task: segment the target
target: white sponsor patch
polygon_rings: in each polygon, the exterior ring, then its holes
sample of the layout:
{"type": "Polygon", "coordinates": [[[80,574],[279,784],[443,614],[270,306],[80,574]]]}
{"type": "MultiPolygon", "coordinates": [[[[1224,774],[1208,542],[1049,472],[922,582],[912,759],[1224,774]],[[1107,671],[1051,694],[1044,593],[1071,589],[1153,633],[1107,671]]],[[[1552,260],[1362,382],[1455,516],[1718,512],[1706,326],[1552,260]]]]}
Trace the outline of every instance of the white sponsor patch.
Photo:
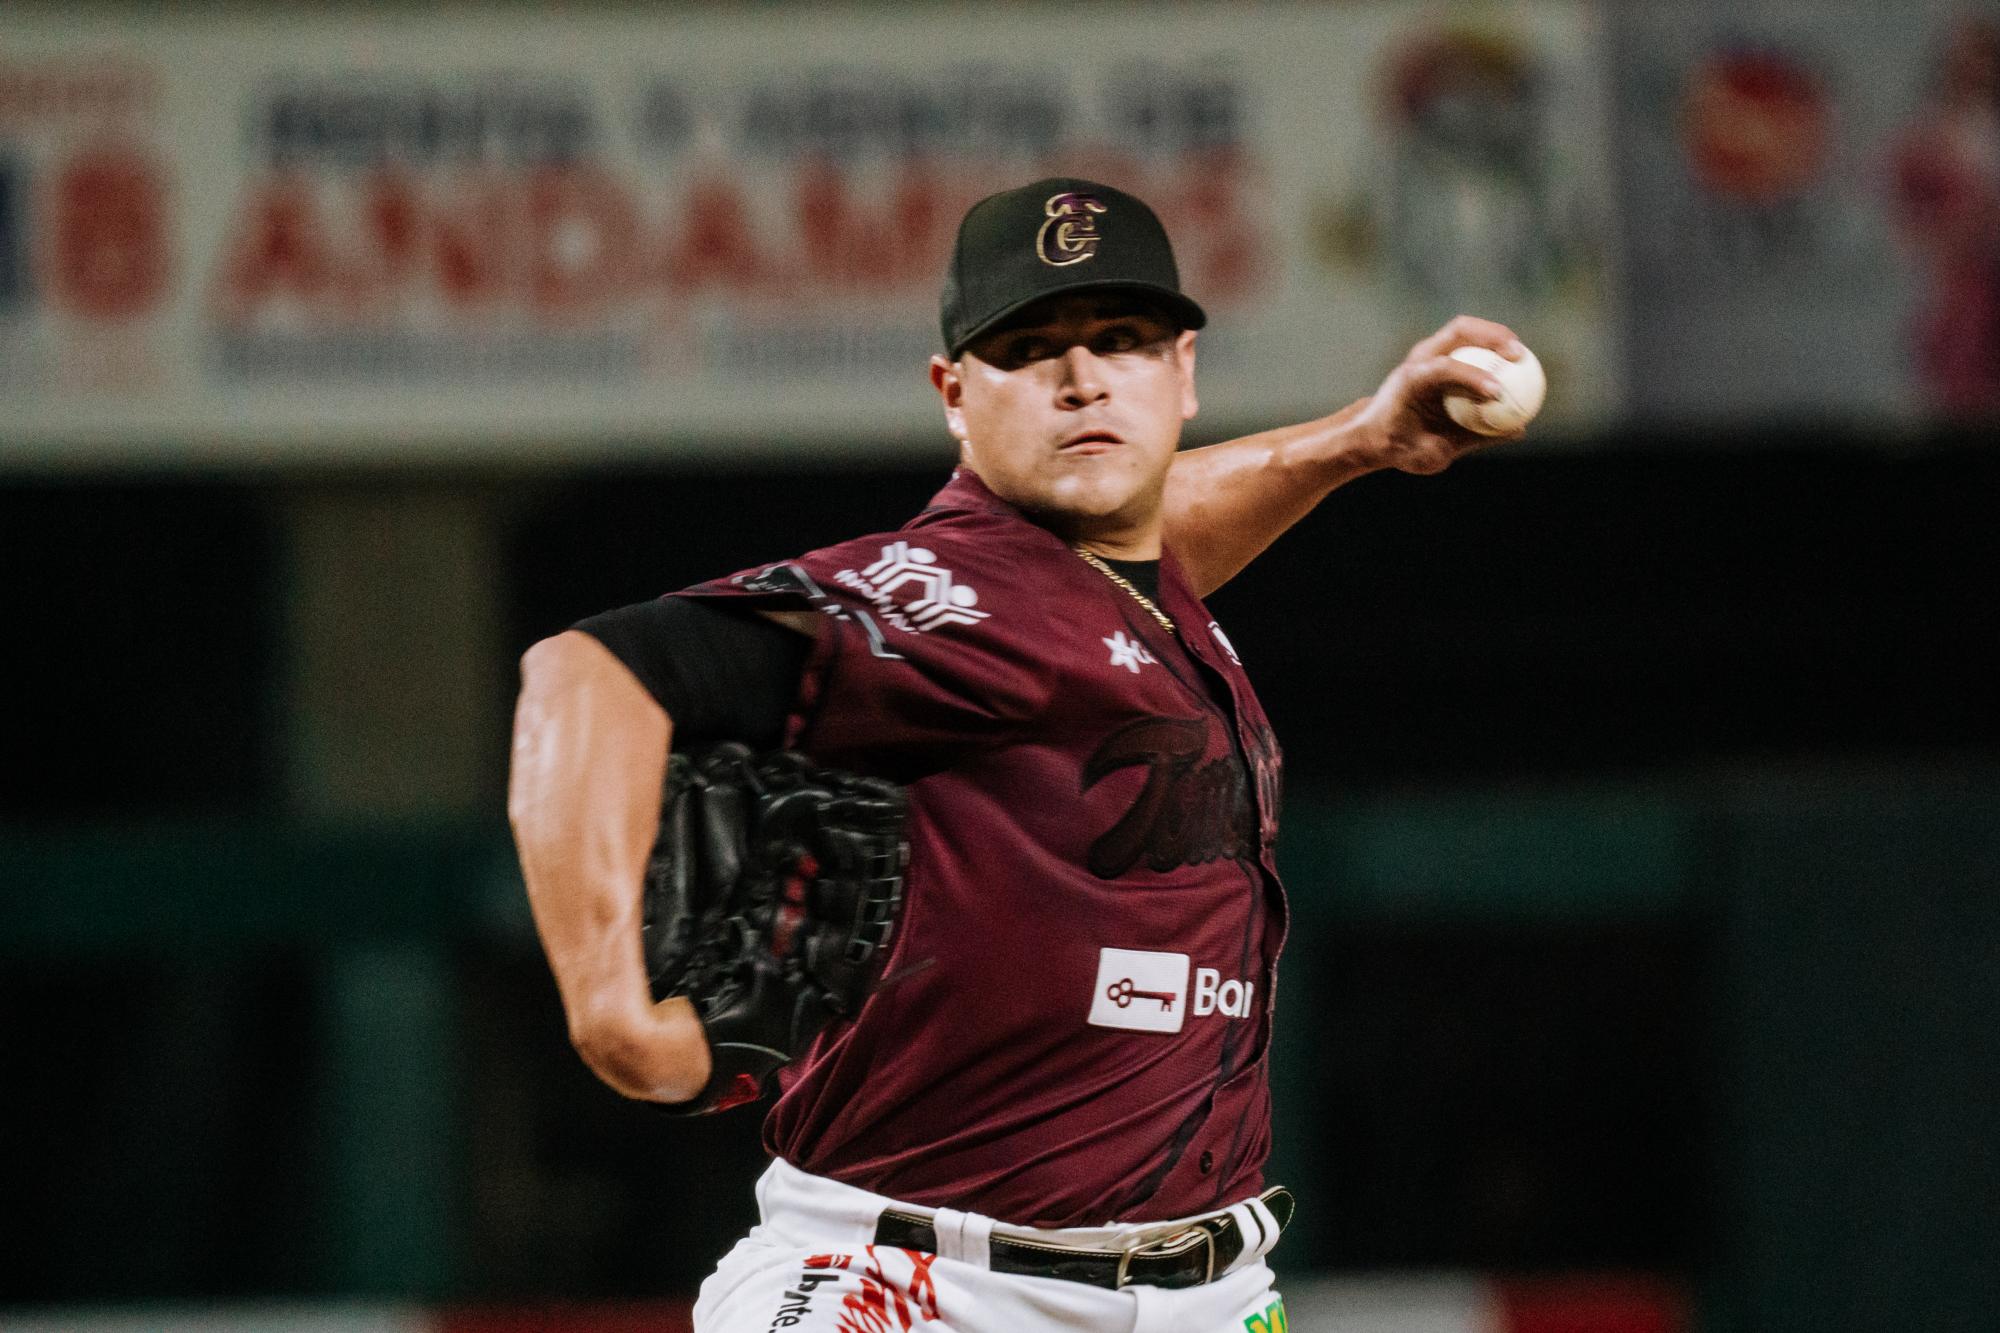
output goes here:
{"type": "Polygon", "coordinates": [[[860,571],[845,568],[833,575],[835,581],[853,589],[871,601],[889,623],[906,632],[922,633],[953,624],[974,625],[991,614],[976,608],[979,599],[975,588],[957,579],[952,571],[939,565],[934,551],[898,540],[882,548],[881,557],[860,571]]]}
{"type": "Polygon", "coordinates": [[[1185,1019],[1190,960],[1187,954],[1117,949],[1102,947],[1088,1020],[1089,1025],[1126,1030],[1172,1033],[1180,1031],[1185,1019]]]}

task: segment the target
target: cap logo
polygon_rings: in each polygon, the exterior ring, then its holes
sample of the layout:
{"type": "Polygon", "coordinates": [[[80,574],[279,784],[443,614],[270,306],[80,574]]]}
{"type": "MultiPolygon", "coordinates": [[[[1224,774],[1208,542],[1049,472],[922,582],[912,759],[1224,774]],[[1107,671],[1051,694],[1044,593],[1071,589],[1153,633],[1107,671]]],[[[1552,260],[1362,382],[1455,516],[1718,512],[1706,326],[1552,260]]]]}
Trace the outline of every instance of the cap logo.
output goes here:
{"type": "Polygon", "coordinates": [[[1038,257],[1046,264],[1057,267],[1069,266],[1093,258],[1100,240],[1095,216],[1107,213],[1107,206],[1094,195],[1078,192],[1064,192],[1052,196],[1045,204],[1046,220],[1038,231],[1036,245],[1038,257]]]}

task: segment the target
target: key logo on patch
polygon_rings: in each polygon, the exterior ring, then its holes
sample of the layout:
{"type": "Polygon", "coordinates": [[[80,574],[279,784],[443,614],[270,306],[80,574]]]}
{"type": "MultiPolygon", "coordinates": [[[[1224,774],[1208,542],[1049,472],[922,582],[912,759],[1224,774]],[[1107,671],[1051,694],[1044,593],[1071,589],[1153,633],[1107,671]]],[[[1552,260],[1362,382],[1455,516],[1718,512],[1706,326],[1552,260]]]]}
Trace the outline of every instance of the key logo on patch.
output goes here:
{"type": "Polygon", "coordinates": [[[1185,1020],[1190,960],[1187,954],[1106,948],[1102,948],[1087,1021],[1089,1025],[1125,1030],[1171,1033],[1179,1032],[1185,1020]]]}

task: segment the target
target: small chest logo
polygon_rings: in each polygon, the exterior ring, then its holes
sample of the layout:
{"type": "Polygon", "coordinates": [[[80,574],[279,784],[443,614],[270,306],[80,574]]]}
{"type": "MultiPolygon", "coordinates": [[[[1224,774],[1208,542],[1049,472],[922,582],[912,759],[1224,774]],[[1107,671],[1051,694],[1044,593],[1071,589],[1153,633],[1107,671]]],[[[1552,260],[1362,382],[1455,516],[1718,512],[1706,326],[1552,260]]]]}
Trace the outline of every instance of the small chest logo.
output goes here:
{"type": "Polygon", "coordinates": [[[975,589],[938,564],[935,552],[898,540],[883,547],[880,558],[859,571],[844,568],[836,573],[833,580],[858,592],[874,604],[889,623],[904,631],[922,633],[951,624],[974,624],[989,617],[990,613],[975,609],[979,599],[975,589]]]}
{"type": "Polygon", "coordinates": [[[1101,640],[1110,651],[1109,665],[1113,667],[1123,667],[1133,674],[1138,674],[1142,664],[1157,664],[1157,659],[1135,638],[1128,638],[1122,630],[1101,640]]]}
{"type": "Polygon", "coordinates": [[[1179,1033],[1185,1020],[1190,961],[1187,954],[1107,948],[1102,947],[1087,1022],[1093,1026],[1144,1032],[1179,1033]]]}
{"type": "Polygon", "coordinates": [[[1052,196],[1045,204],[1046,220],[1038,231],[1036,244],[1038,257],[1049,266],[1063,267],[1089,260],[1095,256],[1101,237],[1097,229],[1096,216],[1106,214],[1107,206],[1095,196],[1079,192],[1066,192],[1052,196]]]}

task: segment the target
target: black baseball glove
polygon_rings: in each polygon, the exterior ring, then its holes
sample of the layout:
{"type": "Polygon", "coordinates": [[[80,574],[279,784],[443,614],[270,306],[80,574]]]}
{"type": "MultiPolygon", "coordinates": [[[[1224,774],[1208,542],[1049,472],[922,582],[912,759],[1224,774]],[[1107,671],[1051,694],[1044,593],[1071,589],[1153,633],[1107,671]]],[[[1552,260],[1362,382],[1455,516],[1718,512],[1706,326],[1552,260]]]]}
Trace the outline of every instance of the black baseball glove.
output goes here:
{"type": "Polygon", "coordinates": [[[698,1115],[757,1099],[775,1074],[833,1020],[857,1013],[880,972],[900,909],[907,854],[904,793],[892,783],[823,768],[791,750],[755,756],[741,744],[725,743],[693,756],[677,753],[670,757],[659,835],[647,868],[643,914],[645,957],[655,999],[686,995],[701,1017],[712,1053],[713,1075],[697,1099],[667,1109],[698,1115]]]}

